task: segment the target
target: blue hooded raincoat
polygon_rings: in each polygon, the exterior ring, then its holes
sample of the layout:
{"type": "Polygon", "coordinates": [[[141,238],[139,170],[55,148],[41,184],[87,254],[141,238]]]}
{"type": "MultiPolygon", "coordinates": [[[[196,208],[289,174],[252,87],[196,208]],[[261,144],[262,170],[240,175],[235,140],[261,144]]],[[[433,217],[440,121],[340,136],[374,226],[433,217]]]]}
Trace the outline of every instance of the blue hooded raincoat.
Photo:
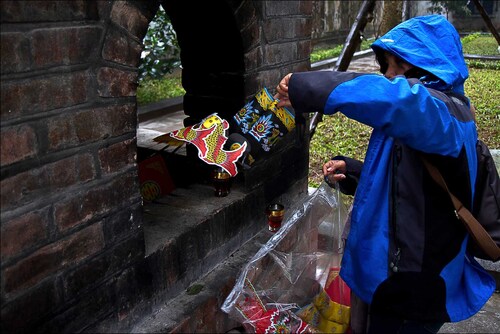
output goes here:
{"type": "Polygon", "coordinates": [[[401,75],[390,80],[378,74],[326,71],[295,73],[290,77],[289,88],[290,100],[296,112],[321,112],[325,114],[340,112],[352,119],[373,127],[372,133],[356,189],[351,220],[351,228],[343,258],[341,276],[360,298],[371,305],[371,313],[421,321],[459,321],[474,315],[487,301],[495,289],[495,281],[467,252],[468,235],[463,225],[456,217],[449,197],[431,178],[423,166],[420,155],[424,155],[441,171],[451,191],[470,209],[477,169],[475,151],[477,135],[468,100],[464,95],[464,82],[468,76],[459,36],[453,26],[442,16],[430,15],[410,19],[397,26],[375,42],[372,47],[376,54],[389,52],[422,70],[422,76],[411,80],[401,75]]]}

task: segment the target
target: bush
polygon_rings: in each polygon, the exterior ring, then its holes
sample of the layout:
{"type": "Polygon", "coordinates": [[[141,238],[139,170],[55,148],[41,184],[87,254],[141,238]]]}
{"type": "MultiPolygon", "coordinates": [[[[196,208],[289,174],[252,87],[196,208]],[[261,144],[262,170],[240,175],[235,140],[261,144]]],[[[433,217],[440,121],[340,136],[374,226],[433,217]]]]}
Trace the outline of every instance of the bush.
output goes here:
{"type": "Polygon", "coordinates": [[[160,79],[180,66],[180,49],[177,41],[177,37],[169,18],[161,5],[154,18],[150,23],[147,33],[143,40],[144,50],[141,56],[142,61],[139,67],[139,81],[154,79],[160,79]]]}

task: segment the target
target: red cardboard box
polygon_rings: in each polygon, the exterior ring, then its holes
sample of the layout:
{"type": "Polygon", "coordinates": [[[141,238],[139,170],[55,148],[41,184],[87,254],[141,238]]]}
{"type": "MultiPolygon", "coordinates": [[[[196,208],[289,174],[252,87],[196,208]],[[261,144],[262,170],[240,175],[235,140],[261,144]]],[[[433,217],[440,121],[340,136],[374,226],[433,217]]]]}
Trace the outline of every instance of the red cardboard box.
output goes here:
{"type": "Polygon", "coordinates": [[[166,166],[164,159],[159,155],[155,155],[139,163],[138,168],[141,195],[145,201],[152,201],[160,197],[170,193],[176,188],[166,166]]]}

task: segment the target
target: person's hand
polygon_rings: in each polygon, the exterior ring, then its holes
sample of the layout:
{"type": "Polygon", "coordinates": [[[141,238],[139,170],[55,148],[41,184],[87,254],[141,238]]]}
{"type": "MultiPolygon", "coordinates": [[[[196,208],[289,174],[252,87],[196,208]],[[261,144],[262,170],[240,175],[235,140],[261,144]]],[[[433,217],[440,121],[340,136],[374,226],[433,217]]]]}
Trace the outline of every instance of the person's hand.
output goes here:
{"type": "Polygon", "coordinates": [[[288,87],[289,81],[293,73],[289,73],[284,77],[276,87],[277,93],[274,97],[274,98],[279,100],[278,104],[276,105],[279,107],[292,107],[288,94],[288,87]]]}
{"type": "Polygon", "coordinates": [[[346,178],[345,171],[346,173],[346,165],[345,161],[341,160],[330,160],[323,165],[323,173],[325,181],[327,184],[331,185],[346,178]]]}

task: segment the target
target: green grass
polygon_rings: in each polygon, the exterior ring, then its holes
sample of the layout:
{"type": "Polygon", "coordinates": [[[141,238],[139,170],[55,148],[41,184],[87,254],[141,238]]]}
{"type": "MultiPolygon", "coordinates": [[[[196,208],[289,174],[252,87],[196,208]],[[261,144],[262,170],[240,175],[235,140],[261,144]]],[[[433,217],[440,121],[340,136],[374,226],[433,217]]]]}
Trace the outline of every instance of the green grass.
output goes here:
{"type": "Polygon", "coordinates": [[[485,34],[475,33],[469,35],[462,38],[463,53],[466,54],[489,55],[499,55],[497,48],[498,48],[498,44],[491,34],[485,34]]]}
{"type": "Polygon", "coordinates": [[[143,80],[139,85],[137,89],[137,102],[139,106],[144,105],[162,100],[181,96],[185,94],[185,91],[182,86],[181,81],[180,75],[168,75],[161,79],[147,80],[143,80]]]}

